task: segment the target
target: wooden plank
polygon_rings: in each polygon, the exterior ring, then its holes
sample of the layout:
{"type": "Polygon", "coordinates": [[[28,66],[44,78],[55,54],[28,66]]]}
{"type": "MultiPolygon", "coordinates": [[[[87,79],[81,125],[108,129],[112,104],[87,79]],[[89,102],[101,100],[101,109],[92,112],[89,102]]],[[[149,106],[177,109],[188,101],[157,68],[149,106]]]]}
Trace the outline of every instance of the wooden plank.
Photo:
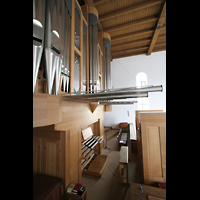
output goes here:
{"type": "Polygon", "coordinates": [[[55,95],[48,94],[42,93],[33,93],[33,127],[37,127],[44,126],[60,122],[62,118],[60,108],[60,100],[59,96],[55,95]]]}
{"type": "Polygon", "coordinates": [[[127,42],[119,43],[121,44],[112,45],[112,50],[115,49],[123,47],[127,47],[127,45],[132,45],[145,42],[150,42],[151,40],[151,38],[148,38],[144,39],[140,39],[127,42]]]}
{"type": "Polygon", "coordinates": [[[128,163],[128,146],[122,146],[120,150],[120,154],[119,163],[128,163]]]}
{"type": "MultiPolygon", "coordinates": [[[[97,6],[109,1],[110,0],[93,0],[94,5],[97,6]]],[[[89,0],[84,0],[87,1],[89,0]]]]}
{"type": "Polygon", "coordinates": [[[132,48],[124,50],[112,51],[111,50],[111,54],[115,54],[113,55],[124,53],[131,53],[131,52],[144,50],[144,51],[148,49],[148,46],[144,46],[142,47],[132,48]]]}
{"type": "Polygon", "coordinates": [[[102,174],[107,162],[108,158],[108,156],[106,155],[98,155],[92,162],[89,168],[88,167],[88,172],[94,172],[92,173],[102,174]]]}
{"type": "Polygon", "coordinates": [[[152,195],[150,196],[166,199],[166,189],[158,188],[146,185],[135,183],[131,182],[130,185],[130,200],[148,200],[148,195],[152,195]],[[139,189],[142,185],[143,191],[143,193],[140,193],[139,189]]]}
{"type": "Polygon", "coordinates": [[[128,27],[141,24],[154,21],[158,19],[158,17],[156,16],[153,16],[145,18],[139,20],[135,20],[131,22],[125,23],[118,25],[110,27],[104,29],[105,32],[109,32],[116,31],[120,29],[128,28],[128,27]]]}
{"type": "Polygon", "coordinates": [[[149,47],[147,54],[147,55],[151,55],[151,53],[154,47],[159,34],[162,26],[165,20],[166,16],[166,1],[165,1],[161,11],[160,16],[158,20],[157,25],[155,29],[154,36],[153,34],[152,40],[149,47]]]}
{"type": "Polygon", "coordinates": [[[121,9],[115,12],[110,13],[102,16],[99,16],[99,20],[100,22],[110,19],[126,14],[128,14],[132,12],[136,11],[152,6],[159,4],[160,4],[165,0],[152,0],[152,1],[138,5],[129,7],[124,9],[121,9]]]}
{"type": "Polygon", "coordinates": [[[123,40],[127,38],[141,35],[149,33],[153,33],[154,31],[154,29],[144,29],[146,30],[137,31],[126,34],[121,35],[112,37],[112,42],[119,41],[117,40],[122,40],[123,43],[123,40]]]}
{"type": "Polygon", "coordinates": [[[139,51],[141,52],[129,53],[122,54],[116,55],[112,55],[113,57],[113,59],[121,58],[126,57],[139,55],[144,54],[146,54],[146,51],[141,51],[143,52],[139,51]]]}
{"type": "MultiPolygon", "coordinates": [[[[119,40],[122,40],[123,43],[123,40],[130,37],[139,36],[150,33],[153,33],[154,31],[154,29],[143,29],[145,30],[135,31],[130,33],[117,36],[112,37],[112,43],[119,40]]],[[[163,30],[166,29],[166,25],[163,25],[162,28],[163,30]]],[[[161,37],[160,35],[159,37],[161,37]]],[[[166,35],[165,36],[166,38],[166,35]]]]}
{"type": "Polygon", "coordinates": [[[165,200],[165,199],[152,196],[148,195],[148,200],[165,200]]]}

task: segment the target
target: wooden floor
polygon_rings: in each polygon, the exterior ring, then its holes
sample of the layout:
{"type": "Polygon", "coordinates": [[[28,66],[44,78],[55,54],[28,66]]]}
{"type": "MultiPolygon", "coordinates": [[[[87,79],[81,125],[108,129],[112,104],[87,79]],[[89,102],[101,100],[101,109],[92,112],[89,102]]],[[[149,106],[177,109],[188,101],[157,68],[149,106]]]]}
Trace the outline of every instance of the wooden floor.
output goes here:
{"type": "MultiPolygon", "coordinates": [[[[101,154],[104,155],[108,155],[108,161],[103,173],[101,177],[96,177],[89,175],[83,174],[82,177],[82,185],[86,186],[88,187],[87,194],[87,200],[113,200],[111,199],[120,200],[130,200],[130,186],[124,185],[119,183],[119,157],[118,144],[117,133],[115,134],[111,133],[114,135],[111,138],[110,136],[107,142],[107,146],[112,150],[104,149],[101,154]]],[[[128,164],[129,176],[129,182],[142,183],[142,182],[137,154],[130,154],[130,160],[128,164]]]]}

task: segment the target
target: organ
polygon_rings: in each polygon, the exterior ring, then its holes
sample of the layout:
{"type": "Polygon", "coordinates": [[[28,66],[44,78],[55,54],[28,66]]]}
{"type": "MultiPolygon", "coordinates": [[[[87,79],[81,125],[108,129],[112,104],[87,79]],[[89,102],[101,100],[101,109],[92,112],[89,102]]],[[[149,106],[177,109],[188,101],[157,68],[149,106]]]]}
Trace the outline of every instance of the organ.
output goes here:
{"type": "Polygon", "coordinates": [[[104,146],[104,117],[105,111],[111,111],[108,107],[98,103],[106,100],[142,97],[148,97],[148,91],[153,91],[153,89],[162,90],[162,86],[157,87],[141,88],[122,88],[111,89],[110,68],[110,58],[109,50],[111,43],[111,37],[102,30],[100,31],[96,28],[93,35],[93,41],[90,32],[90,26],[97,26],[97,23],[92,23],[90,19],[98,21],[98,13],[94,6],[85,5],[81,7],[77,0],[33,0],[33,174],[45,174],[61,178],[64,182],[64,189],[66,189],[71,182],[77,182],[81,183],[83,173],[89,174],[97,176],[101,176],[108,160],[108,157],[100,154],[104,146]],[[91,126],[94,133],[83,137],[87,125],[91,126]],[[96,52],[93,56],[92,46],[96,52]]]}

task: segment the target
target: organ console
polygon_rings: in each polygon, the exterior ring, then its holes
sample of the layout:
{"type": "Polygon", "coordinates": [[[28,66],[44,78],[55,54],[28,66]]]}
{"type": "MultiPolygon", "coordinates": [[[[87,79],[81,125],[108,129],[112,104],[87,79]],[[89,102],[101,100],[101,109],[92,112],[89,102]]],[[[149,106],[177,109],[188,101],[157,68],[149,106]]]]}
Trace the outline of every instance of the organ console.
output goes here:
{"type": "Polygon", "coordinates": [[[96,152],[95,147],[97,144],[102,142],[103,140],[103,138],[94,134],[93,133],[91,127],[87,127],[89,128],[83,130],[82,133],[83,137],[83,141],[81,143],[81,148],[82,158],[81,162],[82,172],[84,174],[88,174],[101,177],[101,173],[102,174],[107,162],[108,158],[106,155],[101,155],[96,152]],[[98,167],[97,167],[95,163],[98,163],[98,167]]]}

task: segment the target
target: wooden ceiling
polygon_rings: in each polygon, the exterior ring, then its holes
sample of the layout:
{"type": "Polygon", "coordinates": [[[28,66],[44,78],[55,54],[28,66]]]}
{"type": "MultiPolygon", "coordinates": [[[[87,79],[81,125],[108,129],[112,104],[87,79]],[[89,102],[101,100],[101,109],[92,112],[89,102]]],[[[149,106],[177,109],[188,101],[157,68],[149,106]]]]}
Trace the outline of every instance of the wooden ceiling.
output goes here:
{"type": "Polygon", "coordinates": [[[108,32],[111,36],[111,53],[112,59],[143,54],[150,55],[152,52],[156,52],[166,50],[166,0],[83,0],[79,0],[80,6],[85,4],[95,6],[98,12],[99,16],[99,31],[108,32]]]}

